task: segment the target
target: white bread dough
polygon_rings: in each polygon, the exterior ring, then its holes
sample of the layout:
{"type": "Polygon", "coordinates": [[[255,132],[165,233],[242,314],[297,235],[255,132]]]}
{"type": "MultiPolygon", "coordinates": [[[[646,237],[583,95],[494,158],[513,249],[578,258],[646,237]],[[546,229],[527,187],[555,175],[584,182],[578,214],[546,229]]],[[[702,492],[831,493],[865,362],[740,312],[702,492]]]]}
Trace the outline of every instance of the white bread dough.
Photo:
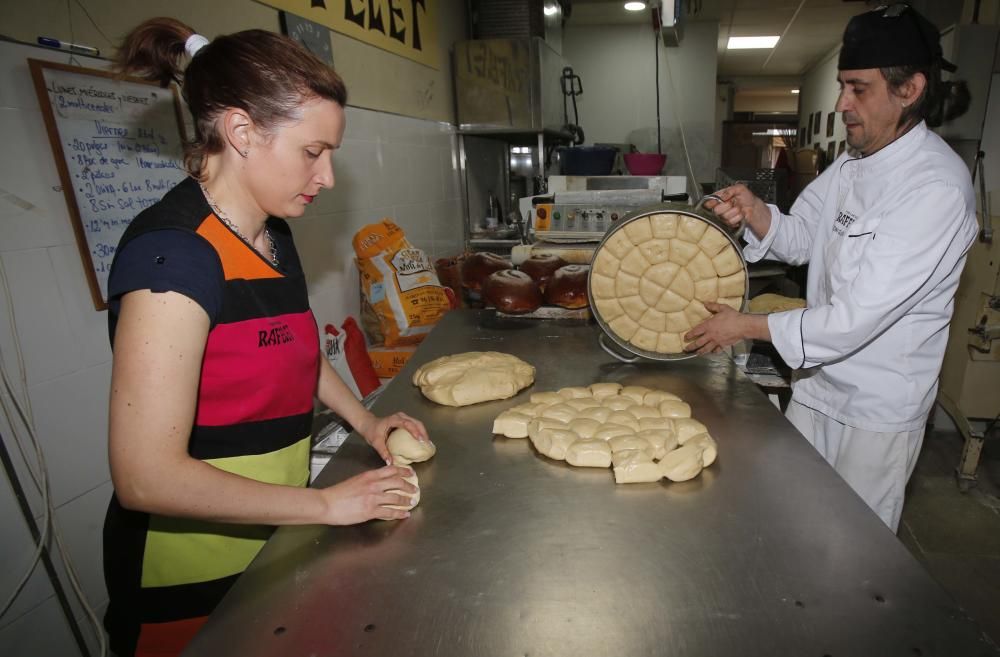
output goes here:
{"type": "Polygon", "coordinates": [[[588,387],[593,397],[598,399],[606,397],[610,397],[618,395],[623,386],[621,384],[613,382],[600,382],[592,384],[588,387]]]}
{"type": "Polygon", "coordinates": [[[678,444],[683,445],[690,439],[700,433],[709,433],[704,424],[699,421],[689,417],[674,419],[674,426],[677,437],[678,444]]]}
{"type": "Polygon", "coordinates": [[[659,464],[663,476],[672,481],[679,482],[690,480],[699,474],[703,468],[702,454],[705,449],[699,445],[684,445],[667,453],[661,460],[659,464]]]}
{"type": "Polygon", "coordinates": [[[611,439],[608,442],[613,454],[616,452],[638,450],[646,453],[651,459],[655,450],[649,442],[633,433],[632,435],[618,436],[611,439]]]}
{"type": "Polygon", "coordinates": [[[636,436],[648,442],[652,449],[652,457],[658,460],[677,447],[676,435],[671,431],[660,429],[649,429],[638,432],[636,436]]]}
{"type": "Polygon", "coordinates": [[[384,505],[388,508],[399,510],[411,510],[417,506],[420,500],[420,490],[417,476],[414,470],[410,467],[410,475],[402,477],[403,479],[417,488],[416,492],[412,494],[399,489],[392,489],[385,491],[388,493],[395,493],[410,499],[410,503],[408,506],[398,505],[384,505]]]}
{"type": "Polygon", "coordinates": [[[494,419],[492,430],[494,434],[502,435],[508,438],[526,438],[528,435],[527,431],[529,423],[534,419],[532,416],[509,409],[498,416],[494,419]]]}
{"type": "Polygon", "coordinates": [[[703,448],[702,461],[703,467],[708,467],[714,463],[717,457],[717,444],[713,438],[707,433],[700,433],[688,439],[685,445],[693,445],[703,448]]]}
{"type": "Polygon", "coordinates": [[[408,465],[412,463],[425,461],[433,457],[436,452],[436,448],[433,443],[420,441],[404,428],[399,427],[391,431],[386,440],[386,446],[392,457],[393,465],[408,465]]]}
{"type": "Polygon", "coordinates": [[[414,373],[412,381],[428,399],[437,403],[450,406],[462,406],[511,397],[534,382],[535,368],[517,357],[499,352],[467,352],[439,358],[423,365],[414,373]]]}
{"type": "Polygon", "coordinates": [[[614,437],[626,435],[634,435],[635,430],[627,426],[609,423],[600,425],[593,435],[593,439],[598,439],[603,441],[607,441],[614,437]]]}
{"type": "Polygon", "coordinates": [[[690,405],[685,402],[677,400],[668,400],[661,403],[659,409],[662,417],[675,419],[680,418],[691,418],[691,410],[690,405]]]}
{"type": "Polygon", "coordinates": [[[641,483],[657,482],[663,476],[660,467],[646,453],[640,450],[627,450],[613,454],[613,468],[616,484],[641,483]]]}
{"type": "Polygon", "coordinates": [[[566,461],[572,465],[580,467],[591,467],[606,468],[611,465],[611,449],[606,441],[597,439],[579,439],[571,444],[566,453],[566,461]]]}

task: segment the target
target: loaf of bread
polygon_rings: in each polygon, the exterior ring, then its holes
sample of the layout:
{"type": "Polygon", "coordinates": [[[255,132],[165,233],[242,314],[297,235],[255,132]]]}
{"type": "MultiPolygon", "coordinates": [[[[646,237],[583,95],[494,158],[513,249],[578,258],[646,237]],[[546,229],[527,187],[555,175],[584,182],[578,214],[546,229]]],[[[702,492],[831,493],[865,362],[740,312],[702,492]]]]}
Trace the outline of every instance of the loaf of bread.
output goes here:
{"type": "Polygon", "coordinates": [[[588,265],[570,264],[557,269],[550,280],[545,290],[545,300],[549,304],[571,309],[582,308],[588,306],[587,282],[590,269],[588,265]]]}
{"type": "Polygon", "coordinates": [[[535,311],[542,305],[543,298],[539,287],[531,277],[520,271],[510,269],[491,273],[483,283],[482,292],[484,300],[501,312],[509,314],[523,314],[535,311]]]}
{"type": "Polygon", "coordinates": [[[512,269],[512,265],[509,260],[493,253],[483,252],[467,255],[462,262],[462,285],[466,288],[473,291],[480,291],[486,278],[495,272],[512,269]]]}

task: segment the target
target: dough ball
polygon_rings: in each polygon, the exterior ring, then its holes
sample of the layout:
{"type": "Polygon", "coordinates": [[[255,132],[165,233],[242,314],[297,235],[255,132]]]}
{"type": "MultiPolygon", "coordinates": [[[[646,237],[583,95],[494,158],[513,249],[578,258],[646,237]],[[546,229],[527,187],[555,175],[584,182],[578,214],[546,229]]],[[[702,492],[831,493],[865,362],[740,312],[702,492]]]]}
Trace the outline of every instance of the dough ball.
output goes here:
{"type": "Polygon", "coordinates": [[[413,384],[419,386],[425,397],[439,404],[451,406],[463,406],[488,401],[509,398],[534,382],[535,368],[517,357],[499,352],[466,352],[436,359],[419,367],[413,375],[413,384]]]}
{"type": "Polygon", "coordinates": [[[670,240],[664,239],[651,239],[638,246],[646,260],[654,265],[667,262],[669,258],[670,240]]]}
{"type": "Polygon", "coordinates": [[[614,278],[602,275],[596,272],[592,274],[590,282],[591,286],[591,291],[596,299],[612,299],[616,297],[614,278]]]}
{"type": "Polygon", "coordinates": [[[642,431],[636,434],[636,436],[648,442],[652,449],[652,457],[657,460],[661,459],[669,452],[677,447],[676,437],[672,430],[669,431],[660,429],[651,429],[642,431]]]}
{"type": "Polygon", "coordinates": [[[644,386],[625,386],[620,391],[619,395],[631,399],[640,404],[643,403],[646,394],[653,391],[649,388],[644,386]]]}
{"type": "Polygon", "coordinates": [[[637,450],[644,451],[651,459],[654,451],[648,441],[634,434],[630,435],[617,436],[607,441],[613,453],[617,452],[637,450]]]}
{"type": "Polygon", "coordinates": [[[624,310],[616,299],[596,299],[594,305],[599,315],[608,323],[624,315],[624,310]]]}
{"type": "Polygon", "coordinates": [[[627,397],[619,396],[601,399],[602,405],[614,411],[626,410],[632,406],[637,405],[635,401],[627,397]]]}
{"type": "Polygon", "coordinates": [[[656,408],[644,405],[636,405],[630,407],[624,411],[630,414],[638,420],[645,418],[662,418],[658,408],[656,408]]]}
{"type": "Polygon", "coordinates": [[[718,278],[718,296],[723,297],[743,297],[745,290],[745,276],[743,270],[722,278],[718,278]]]}
{"type": "Polygon", "coordinates": [[[643,404],[649,406],[658,407],[663,401],[672,400],[680,401],[680,397],[670,392],[658,390],[654,390],[647,393],[643,400],[643,404]]]}
{"type": "Polygon", "coordinates": [[[576,417],[578,412],[575,408],[565,403],[558,403],[545,408],[540,415],[543,418],[552,418],[567,423],[576,417]]]}
{"type": "Polygon", "coordinates": [[[593,262],[593,269],[594,273],[613,280],[617,273],[620,267],[620,259],[606,249],[601,249],[595,255],[593,262]]]}
{"type": "Polygon", "coordinates": [[[549,431],[548,435],[549,443],[548,451],[545,455],[555,460],[565,460],[570,445],[580,439],[575,432],[570,431],[553,429],[549,431]]]}
{"type": "Polygon", "coordinates": [[[718,450],[716,441],[707,433],[700,433],[688,439],[685,445],[694,445],[702,448],[702,463],[703,467],[708,467],[714,463],[717,457],[718,450]]]}
{"type": "Polygon", "coordinates": [[[565,404],[577,410],[578,412],[588,408],[601,407],[600,401],[589,397],[587,398],[576,398],[567,400],[565,404]]]}
{"type": "Polygon", "coordinates": [[[578,417],[593,419],[603,424],[607,419],[613,410],[603,406],[587,408],[579,412],[578,417]]]}
{"type": "Polygon", "coordinates": [[[416,493],[411,493],[398,489],[390,489],[385,492],[390,493],[395,493],[410,499],[410,503],[408,506],[398,505],[384,505],[388,508],[399,510],[411,510],[416,507],[420,500],[420,490],[417,476],[414,470],[410,467],[410,474],[402,477],[404,480],[417,488],[416,493]]]}
{"type": "Polygon", "coordinates": [[[634,431],[639,431],[639,426],[638,419],[626,410],[622,410],[618,411],[613,411],[608,417],[605,424],[613,424],[628,427],[634,431]]]}
{"type": "Polygon", "coordinates": [[[679,215],[675,214],[656,214],[649,217],[653,237],[661,239],[668,239],[676,237],[678,224],[679,215]]]}
{"type": "Polygon", "coordinates": [[[629,435],[634,435],[635,430],[627,426],[609,423],[606,423],[599,426],[593,435],[593,439],[604,441],[608,441],[615,437],[629,435]]]}
{"type": "Polygon", "coordinates": [[[529,398],[531,403],[547,406],[565,402],[565,400],[561,395],[556,392],[548,391],[540,392],[532,393],[529,398]]]}
{"type": "Polygon", "coordinates": [[[634,248],[634,244],[621,229],[613,232],[599,249],[608,251],[612,254],[620,261],[634,248]]]}
{"type": "Polygon", "coordinates": [[[695,217],[685,215],[680,219],[678,227],[678,236],[686,241],[697,244],[708,229],[709,225],[706,221],[695,217]]]}
{"type": "Polygon", "coordinates": [[[534,419],[532,416],[514,411],[509,409],[503,412],[494,419],[492,430],[493,434],[502,435],[508,438],[526,438],[528,435],[527,431],[529,423],[534,419]]]}
{"type": "Polygon", "coordinates": [[[711,258],[715,256],[724,248],[731,245],[729,239],[718,228],[711,226],[704,234],[698,243],[699,248],[711,258]]]}
{"type": "Polygon", "coordinates": [[[597,439],[579,439],[571,444],[567,450],[565,460],[572,465],[580,467],[591,467],[606,468],[611,465],[611,449],[606,441],[597,439]]]}
{"type": "Polygon", "coordinates": [[[634,245],[640,245],[650,240],[653,236],[649,218],[645,217],[629,221],[622,229],[634,245]]]}
{"type": "Polygon", "coordinates": [[[660,408],[661,415],[666,418],[691,418],[691,410],[690,405],[682,401],[668,400],[661,403],[660,408]]]}
{"type": "Polygon", "coordinates": [[[662,478],[661,468],[644,452],[640,450],[618,451],[612,455],[614,473],[616,484],[641,483],[648,483],[655,482],[662,478]]]}
{"type": "Polygon", "coordinates": [[[640,326],[630,340],[630,342],[639,348],[648,351],[654,351],[657,345],[659,333],[655,332],[640,326]]]}
{"type": "Polygon", "coordinates": [[[683,266],[687,265],[701,250],[695,245],[678,237],[670,241],[671,245],[669,258],[670,262],[683,266]]]}
{"type": "Polygon", "coordinates": [[[716,256],[712,260],[717,273],[719,277],[724,277],[735,273],[743,269],[742,261],[734,248],[731,246],[728,248],[724,249],[716,256]]]}
{"type": "Polygon", "coordinates": [[[704,424],[699,421],[689,417],[679,418],[674,420],[674,426],[677,437],[678,443],[682,445],[698,434],[703,433],[709,433],[704,424]]]}
{"type": "Polygon", "coordinates": [[[527,415],[531,417],[536,417],[547,405],[527,402],[508,409],[509,411],[527,415]]]}
{"type": "Polygon", "coordinates": [[[592,394],[589,388],[581,386],[575,386],[571,387],[566,387],[559,390],[557,394],[567,399],[576,399],[591,398],[592,394]]]}
{"type": "Polygon", "coordinates": [[[684,343],[679,333],[671,333],[665,332],[660,334],[658,338],[656,351],[660,353],[679,353],[683,351],[684,343]]]}
{"type": "Polygon", "coordinates": [[[650,264],[645,258],[640,249],[634,249],[622,259],[618,276],[621,276],[623,271],[638,278],[642,276],[645,271],[649,268],[650,264]]]}
{"type": "Polygon", "coordinates": [[[660,417],[655,418],[639,418],[640,431],[651,430],[658,430],[667,431],[672,434],[676,433],[675,426],[675,420],[670,418],[660,417]]]}
{"type": "Polygon", "coordinates": [[[420,441],[404,428],[396,428],[387,436],[386,445],[388,450],[392,456],[393,465],[408,465],[412,463],[425,461],[433,457],[436,452],[436,448],[433,443],[420,441]]]}
{"type": "Polygon", "coordinates": [[[679,482],[690,480],[699,474],[703,468],[702,455],[703,447],[696,445],[685,445],[667,453],[659,463],[663,476],[672,481],[679,482]]]}
{"type": "Polygon", "coordinates": [[[593,397],[597,399],[601,399],[606,397],[617,396],[622,388],[621,384],[613,382],[598,382],[590,385],[589,389],[593,397]]]}
{"type": "Polygon", "coordinates": [[[569,422],[569,429],[581,438],[592,439],[602,423],[594,419],[583,417],[577,417],[569,422]]]}

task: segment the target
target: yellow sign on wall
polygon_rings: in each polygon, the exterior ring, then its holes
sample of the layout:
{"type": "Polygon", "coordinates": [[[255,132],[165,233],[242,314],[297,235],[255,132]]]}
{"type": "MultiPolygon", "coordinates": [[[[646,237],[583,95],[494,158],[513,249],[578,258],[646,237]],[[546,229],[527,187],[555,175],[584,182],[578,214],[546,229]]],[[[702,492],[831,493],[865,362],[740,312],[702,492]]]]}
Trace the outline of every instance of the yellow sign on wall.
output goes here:
{"type": "Polygon", "coordinates": [[[436,0],[261,0],[263,3],[326,26],[335,31],[434,68],[439,69],[439,50],[437,36],[436,0]]]}

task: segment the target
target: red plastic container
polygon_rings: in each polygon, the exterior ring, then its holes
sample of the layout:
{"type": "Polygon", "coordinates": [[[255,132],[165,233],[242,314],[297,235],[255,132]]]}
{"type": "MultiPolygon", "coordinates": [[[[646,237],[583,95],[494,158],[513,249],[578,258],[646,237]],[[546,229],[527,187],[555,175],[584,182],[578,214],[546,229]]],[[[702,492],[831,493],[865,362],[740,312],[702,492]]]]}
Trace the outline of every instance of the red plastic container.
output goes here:
{"type": "Polygon", "coordinates": [[[623,155],[624,162],[630,174],[650,176],[660,175],[666,162],[667,156],[662,154],[650,153],[629,153],[623,155]]]}

